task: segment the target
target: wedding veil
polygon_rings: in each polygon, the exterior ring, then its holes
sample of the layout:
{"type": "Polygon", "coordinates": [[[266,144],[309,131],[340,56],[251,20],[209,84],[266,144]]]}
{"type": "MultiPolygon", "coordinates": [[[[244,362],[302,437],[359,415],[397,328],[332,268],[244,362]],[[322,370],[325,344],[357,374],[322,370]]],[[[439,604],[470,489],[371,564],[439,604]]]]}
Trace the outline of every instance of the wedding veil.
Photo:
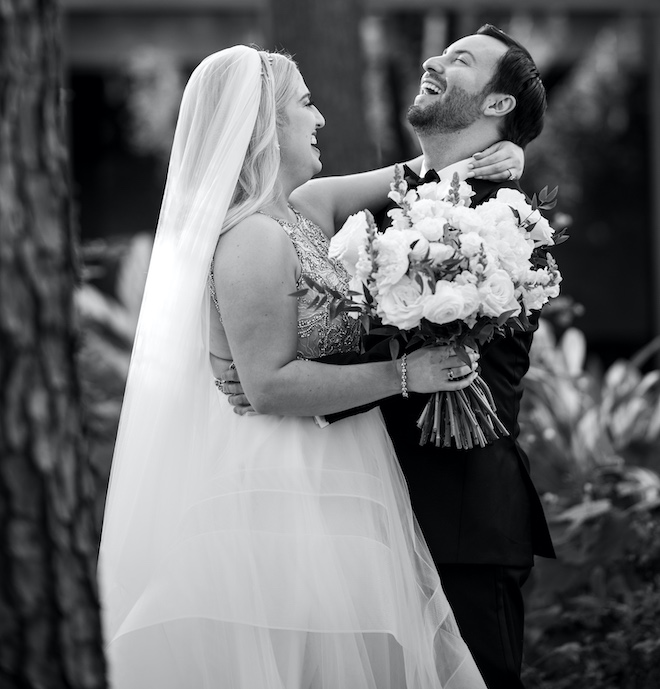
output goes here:
{"type": "MultiPolygon", "coordinates": [[[[169,536],[180,519],[189,486],[193,485],[201,462],[211,451],[217,401],[209,359],[209,268],[220,233],[228,228],[227,214],[251,140],[263,97],[272,100],[272,71],[265,54],[245,46],[236,46],[208,56],[193,72],[182,99],[159,220],[136,335],[115,448],[105,511],[99,559],[99,573],[106,642],[110,642],[144,591],[155,563],[163,558],[169,536]]],[[[274,151],[274,115],[270,115],[274,151]]]]}

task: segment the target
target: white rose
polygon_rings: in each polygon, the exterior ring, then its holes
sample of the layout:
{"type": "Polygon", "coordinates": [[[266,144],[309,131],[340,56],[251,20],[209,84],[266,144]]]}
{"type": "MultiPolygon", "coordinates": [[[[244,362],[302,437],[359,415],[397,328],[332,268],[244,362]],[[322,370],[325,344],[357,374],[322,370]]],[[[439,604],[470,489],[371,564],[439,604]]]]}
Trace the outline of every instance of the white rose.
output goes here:
{"type": "Polygon", "coordinates": [[[332,238],[330,242],[329,253],[330,258],[340,260],[344,265],[351,276],[355,275],[359,247],[364,246],[367,240],[367,232],[370,226],[365,211],[361,211],[348,218],[342,227],[332,238]]]}
{"type": "Polygon", "coordinates": [[[410,258],[417,261],[420,261],[426,258],[428,254],[430,245],[428,240],[421,234],[418,234],[411,242],[410,258]]]}
{"type": "Polygon", "coordinates": [[[496,193],[495,201],[505,204],[515,209],[520,216],[520,220],[522,221],[531,216],[534,218],[533,214],[537,214],[539,218],[541,214],[537,211],[533,211],[524,194],[516,189],[506,188],[502,188],[496,193]]]}
{"type": "Polygon", "coordinates": [[[469,322],[471,318],[476,317],[480,306],[480,295],[476,284],[468,282],[462,283],[454,283],[456,289],[461,295],[464,301],[463,310],[460,316],[460,319],[469,322]]]}
{"type": "Polygon", "coordinates": [[[478,287],[481,300],[481,307],[482,313],[486,316],[498,317],[504,313],[509,311],[513,311],[513,316],[518,315],[521,310],[520,305],[515,297],[514,288],[514,284],[506,271],[499,269],[490,274],[478,287]]]}
{"type": "Polygon", "coordinates": [[[379,293],[388,289],[397,283],[405,275],[409,268],[410,243],[407,231],[399,231],[389,230],[375,238],[373,245],[376,255],[377,270],[375,276],[376,283],[379,293]]]}
{"type": "Polygon", "coordinates": [[[542,246],[554,245],[554,238],[553,240],[554,230],[545,217],[541,216],[529,234],[530,237],[533,241],[535,247],[542,246]]]}
{"type": "Polygon", "coordinates": [[[405,276],[382,294],[379,290],[377,302],[377,312],[385,325],[392,325],[405,330],[419,326],[425,301],[431,293],[430,288],[424,280],[423,286],[417,281],[405,276]]]}
{"type": "Polygon", "coordinates": [[[423,316],[428,320],[439,325],[450,323],[465,316],[475,301],[478,305],[478,294],[473,294],[472,289],[476,293],[476,288],[471,285],[457,285],[445,280],[441,280],[436,283],[435,293],[426,299],[423,310],[423,316]]]}

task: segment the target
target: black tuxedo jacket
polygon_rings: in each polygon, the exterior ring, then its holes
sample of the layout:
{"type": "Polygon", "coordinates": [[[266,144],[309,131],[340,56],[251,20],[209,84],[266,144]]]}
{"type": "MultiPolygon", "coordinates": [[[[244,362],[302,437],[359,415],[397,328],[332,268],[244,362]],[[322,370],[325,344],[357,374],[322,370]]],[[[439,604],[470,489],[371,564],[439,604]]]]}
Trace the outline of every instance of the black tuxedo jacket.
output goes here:
{"type": "MultiPolygon", "coordinates": [[[[554,551],[541,502],[529,474],[529,460],[517,441],[519,430],[517,419],[522,393],[522,380],[529,367],[529,350],[539,317],[534,317],[529,332],[517,332],[493,340],[481,349],[480,364],[481,374],[493,393],[498,415],[511,434],[485,447],[462,450],[419,444],[420,432],[415,423],[430,395],[411,393],[408,399],[398,396],[382,401],[380,406],[410,491],[412,506],[436,564],[493,564],[509,566],[531,566],[534,554],[554,558],[554,551]]],[[[471,205],[482,203],[495,195],[502,186],[521,190],[516,182],[495,183],[482,180],[470,180],[475,193],[471,205]]],[[[354,363],[389,358],[389,351],[376,347],[361,355],[336,355],[323,359],[329,363],[354,363]]],[[[365,409],[361,408],[329,417],[330,422],[365,409]]]]}

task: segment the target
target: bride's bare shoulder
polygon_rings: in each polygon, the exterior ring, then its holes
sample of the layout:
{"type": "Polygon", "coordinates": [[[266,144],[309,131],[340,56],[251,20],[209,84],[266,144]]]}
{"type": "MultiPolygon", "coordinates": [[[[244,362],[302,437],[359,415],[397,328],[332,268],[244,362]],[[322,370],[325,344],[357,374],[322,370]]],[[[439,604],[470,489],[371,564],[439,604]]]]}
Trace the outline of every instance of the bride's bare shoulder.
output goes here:
{"type": "Polygon", "coordinates": [[[279,262],[285,267],[289,267],[293,263],[297,263],[297,256],[291,241],[286,233],[275,219],[260,213],[256,213],[247,217],[221,236],[215,251],[214,259],[216,266],[223,266],[227,268],[238,269],[247,264],[257,267],[263,264],[269,264],[273,270],[279,262]]]}

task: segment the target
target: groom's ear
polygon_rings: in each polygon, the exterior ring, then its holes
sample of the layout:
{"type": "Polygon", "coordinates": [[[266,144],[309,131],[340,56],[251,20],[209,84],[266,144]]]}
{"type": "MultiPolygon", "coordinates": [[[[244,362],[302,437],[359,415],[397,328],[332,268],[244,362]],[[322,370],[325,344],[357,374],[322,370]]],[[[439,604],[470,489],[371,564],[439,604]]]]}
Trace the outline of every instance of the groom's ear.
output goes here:
{"type": "Polygon", "coordinates": [[[513,111],[515,109],[517,102],[515,97],[509,94],[491,93],[486,98],[484,102],[484,116],[491,117],[502,117],[513,111]]]}

